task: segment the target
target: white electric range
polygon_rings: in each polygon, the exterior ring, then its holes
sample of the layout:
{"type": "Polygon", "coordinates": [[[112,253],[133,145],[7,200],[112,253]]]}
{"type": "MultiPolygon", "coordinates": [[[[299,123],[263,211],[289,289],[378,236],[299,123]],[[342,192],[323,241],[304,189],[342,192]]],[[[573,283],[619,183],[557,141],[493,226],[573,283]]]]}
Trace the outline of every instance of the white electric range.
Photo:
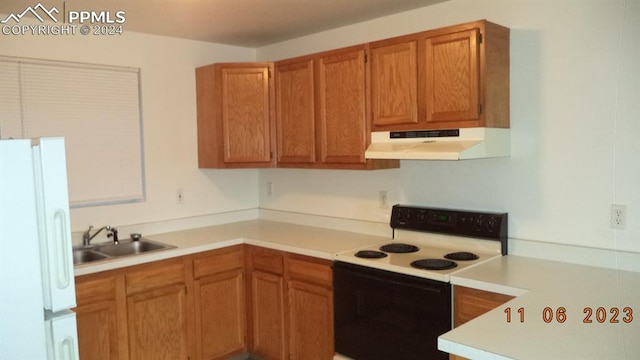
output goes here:
{"type": "Polygon", "coordinates": [[[455,273],[503,255],[507,253],[507,214],[395,205],[392,210],[390,224],[394,234],[387,245],[372,246],[337,254],[333,268],[334,288],[334,332],[336,359],[399,360],[427,359],[442,360],[448,359],[448,354],[437,350],[437,337],[451,329],[451,291],[450,276],[455,273]]]}
{"type": "Polygon", "coordinates": [[[390,224],[393,230],[393,238],[384,246],[371,246],[337,254],[335,260],[439,281],[448,282],[450,275],[507,253],[507,214],[465,211],[457,210],[396,205],[392,208],[392,214],[390,224]]]}

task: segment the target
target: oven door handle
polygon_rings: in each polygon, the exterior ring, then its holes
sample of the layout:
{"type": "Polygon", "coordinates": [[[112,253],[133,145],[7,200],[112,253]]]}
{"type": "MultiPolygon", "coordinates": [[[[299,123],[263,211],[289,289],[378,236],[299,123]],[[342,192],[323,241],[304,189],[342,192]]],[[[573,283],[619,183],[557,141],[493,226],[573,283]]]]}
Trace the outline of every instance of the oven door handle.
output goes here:
{"type": "Polygon", "coordinates": [[[408,275],[397,273],[392,273],[390,276],[385,274],[380,276],[375,276],[379,274],[369,274],[368,271],[374,271],[380,274],[385,271],[361,266],[357,269],[349,268],[354,265],[344,265],[336,263],[334,266],[334,280],[336,277],[336,270],[338,273],[343,272],[348,276],[353,277],[365,278],[377,282],[385,282],[386,284],[390,284],[428,291],[439,294],[446,290],[446,283],[424,278],[413,279],[408,275]],[[420,284],[414,283],[414,282],[420,282],[420,284]],[[400,280],[397,278],[403,278],[400,280]]]}

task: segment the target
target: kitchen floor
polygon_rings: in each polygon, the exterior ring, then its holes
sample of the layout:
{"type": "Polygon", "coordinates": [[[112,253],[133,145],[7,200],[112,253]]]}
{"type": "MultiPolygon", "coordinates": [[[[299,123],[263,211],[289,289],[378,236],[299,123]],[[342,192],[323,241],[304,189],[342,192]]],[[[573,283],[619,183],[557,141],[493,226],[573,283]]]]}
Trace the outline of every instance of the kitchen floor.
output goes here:
{"type": "Polygon", "coordinates": [[[230,358],[227,360],[263,360],[262,358],[257,355],[253,354],[245,353],[246,354],[241,354],[230,358]]]}

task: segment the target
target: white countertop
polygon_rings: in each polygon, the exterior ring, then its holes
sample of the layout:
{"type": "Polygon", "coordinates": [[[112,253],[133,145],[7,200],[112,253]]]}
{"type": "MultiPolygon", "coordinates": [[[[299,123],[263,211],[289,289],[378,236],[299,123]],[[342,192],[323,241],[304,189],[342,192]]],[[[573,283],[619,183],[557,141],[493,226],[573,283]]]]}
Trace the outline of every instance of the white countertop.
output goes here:
{"type": "Polygon", "coordinates": [[[391,236],[391,229],[388,237],[375,236],[349,232],[263,220],[253,220],[147,236],[142,237],[177,247],[173,249],[144,254],[101,261],[75,266],[73,273],[77,276],[129,266],[216,249],[243,243],[326,259],[333,260],[335,254],[370,245],[388,243],[391,236]]]}
{"type": "MultiPolygon", "coordinates": [[[[517,296],[509,302],[439,337],[438,344],[440,350],[475,359],[640,359],[640,273],[585,266],[509,255],[495,259],[452,275],[450,279],[452,284],[517,296]],[[560,307],[566,308],[566,319],[562,324],[555,318],[548,324],[543,319],[543,312],[548,306],[556,316],[560,307]],[[592,323],[583,323],[585,307],[593,310],[592,323]],[[618,323],[610,323],[612,308],[619,308],[618,323]],[[606,322],[598,323],[597,312],[601,306],[605,311],[606,322]],[[625,310],[628,306],[633,310],[631,322],[626,323],[622,320],[629,317],[625,310]],[[511,323],[507,322],[504,310],[511,307],[511,323]],[[524,322],[520,322],[519,308],[524,309],[524,322]]],[[[390,237],[378,236],[263,220],[253,220],[147,236],[142,237],[175,246],[174,249],[76,266],[74,271],[76,276],[145,263],[244,243],[331,260],[339,253],[371,245],[388,243],[390,237]]]]}
{"type": "Polygon", "coordinates": [[[438,346],[440,350],[473,359],[640,359],[640,273],[579,265],[508,255],[450,276],[452,284],[518,296],[509,302],[439,337],[438,346]],[[559,322],[557,316],[560,306],[566,309],[564,322],[559,322]],[[611,308],[620,310],[616,323],[611,323],[611,308]],[[585,323],[585,309],[592,309],[591,323],[585,323]],[[554,314],[550,323],[545,322],[543,313],[548,306],[547,315],[554,314]],[[632,320],[626,324],[622,319],[631,319],[625,310],[628,306],[632,310],[632,320]],[[511,308],[511,323],[507,322],[506,308],[511,308]],[[520,322],[519,308],[524,309],[524,322],[520,322]],[[602,324],[597,319],[597,314],[607,317],[602,324]]]}

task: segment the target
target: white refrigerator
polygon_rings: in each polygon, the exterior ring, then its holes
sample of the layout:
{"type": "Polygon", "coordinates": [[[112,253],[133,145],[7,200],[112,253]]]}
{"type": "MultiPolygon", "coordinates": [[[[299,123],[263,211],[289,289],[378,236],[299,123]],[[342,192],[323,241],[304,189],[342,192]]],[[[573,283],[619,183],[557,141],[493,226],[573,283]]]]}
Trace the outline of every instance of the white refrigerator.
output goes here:
{"type": "Polygon", "coordinates": [[[0,360],[70,360],[79,359],[75,315],[70,309],[76,306],[70,226],[64,138],[42,138],[34,139],[0,140],[0,360]]]}

